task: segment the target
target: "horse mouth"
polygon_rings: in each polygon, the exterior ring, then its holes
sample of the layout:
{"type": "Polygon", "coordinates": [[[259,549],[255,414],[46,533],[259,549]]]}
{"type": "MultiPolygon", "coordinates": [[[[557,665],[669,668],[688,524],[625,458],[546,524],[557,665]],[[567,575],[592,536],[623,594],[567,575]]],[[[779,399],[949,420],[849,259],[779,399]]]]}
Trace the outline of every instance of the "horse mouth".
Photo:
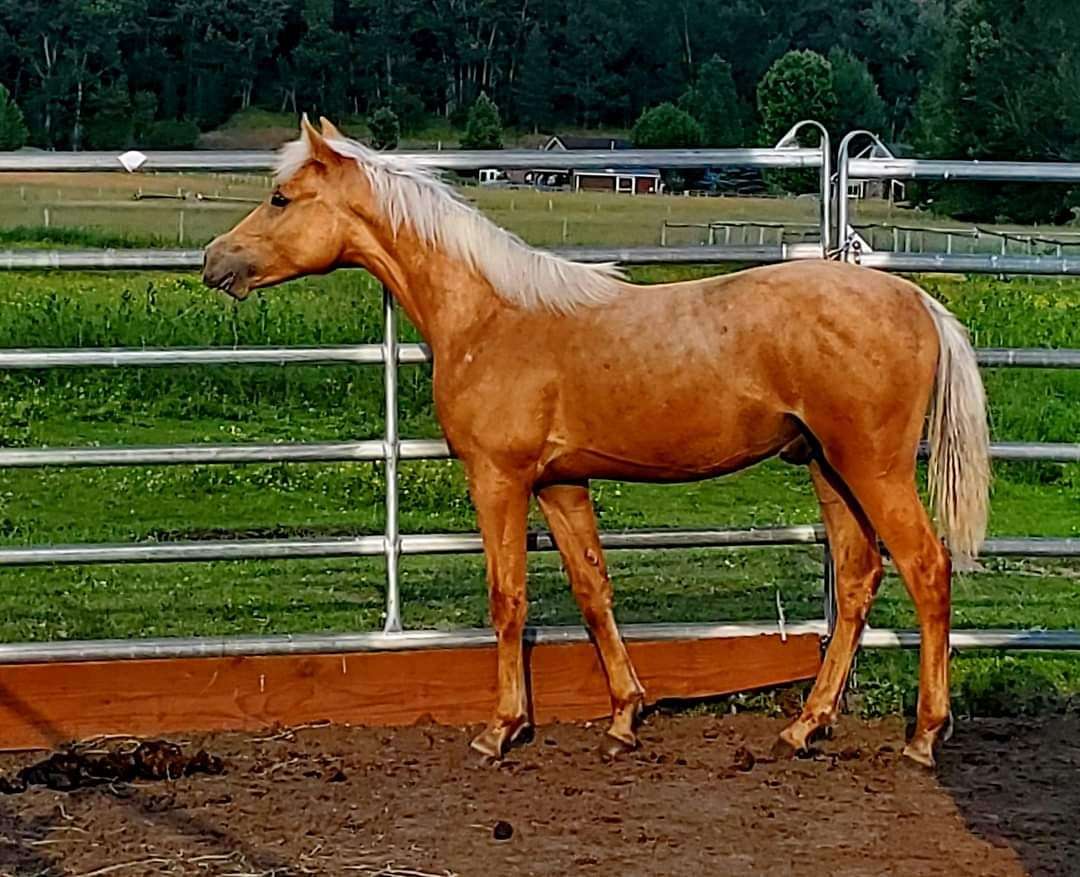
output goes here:
{"type": "Polygon", "coordinates": [[[236,272],[230,272],[225,275],[213,285],[213,288],[223,291],[229,294],[233,294],[233,288],[236,278],[236,272]]]}
{"type": "Polygon", "coordinates": [[[248,295],[250,290],[246,283],[239,282],[238,272],[232,271],[227,273],[215,281],[207,284],[211,288],[224,292],[237,301],[243,301],[248,295]]]}

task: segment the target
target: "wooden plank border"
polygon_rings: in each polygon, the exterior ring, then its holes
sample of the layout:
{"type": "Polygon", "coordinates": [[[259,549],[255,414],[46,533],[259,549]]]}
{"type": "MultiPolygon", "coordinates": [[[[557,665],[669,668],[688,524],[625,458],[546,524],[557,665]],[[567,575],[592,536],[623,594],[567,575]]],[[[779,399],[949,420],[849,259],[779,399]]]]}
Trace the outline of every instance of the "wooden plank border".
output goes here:
{"type": "MultiPolygon", "coordinates": [[[[486,721],[494,701],[495,653],[492,647],[358,653],[53,663],[0,666],[0,749],[53,748],[68,741],[103,734],[152,736],[190,731],[253,730],[325,720],[358,725],[405,725],[427,718],[446,724],[463,725],[486,721]]],[[[814,677],[820,665],[819,637],[761,635],[693,640],[631,642],[627,645],[651,701],[698,698],[776,685],[814,677]]],[[[526,655],[534,720],[539,723],[597,718],[609,712],[609,700],[599,662],[591,643],[528,645],[526,655]]]]}

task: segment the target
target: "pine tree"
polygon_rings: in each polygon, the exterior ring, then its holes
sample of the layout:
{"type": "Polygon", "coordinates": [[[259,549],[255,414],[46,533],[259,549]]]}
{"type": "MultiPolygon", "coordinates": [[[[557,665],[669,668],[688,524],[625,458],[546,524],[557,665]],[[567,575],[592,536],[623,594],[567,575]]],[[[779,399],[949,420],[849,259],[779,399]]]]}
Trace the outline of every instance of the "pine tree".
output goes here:
{"type": "Polygon", "coordinates": [[[538,27],[534,27],[527,40],[517,87],[518,99],[518,112],[521,122],[532,127],[535,133],[540,127],[549,123],[552,110],[552,95],[554,84],[550,53],[543,36],[538,27]]]}
{"type": "Polygon", "coordinates": [[[461,140],[462,147],[466,149],[502,149],[502,126],[497,105],[484,93],[481,93],[470,109],[466,128],[461,140]]]}
{"type": "Polygon", "coordinates": [[[21,110],[11,97],[6,87],[0,84],[0,151],[10,151],[18,149],[25,145],[28,139],[28,131],[21,110]]]}
{"type": "Polygon", "coordinates": [[[400,137],[400,124],[397,114],[389,107],[382,107],[374,112],[371,116],[368,123],[371,137],[371,143],[374,148],[381,150],[392,150],[397,147],[400,137]]]}
{"type": "Polygon", "coordinates": [[[702,66],[695,84],[688,88],[679,101],[679,107],[693,116],[703,127],[703,146],[717,148],[729,148],[745,145],[746,138],[743,121],[746,114],[737,94],[730,64],[717,55],[702,66]]]}
{"type": "Polygon", "coordinates": [[[865,62],[846,50],[834,49],[829,53],[828,60],[831,68],[833,89],[838,101],[830,129],[834,137],[841,137],[852,130],[866,129],[878,134],[884,134],[887,121],[887,112],[877,84],[865,62]]]}

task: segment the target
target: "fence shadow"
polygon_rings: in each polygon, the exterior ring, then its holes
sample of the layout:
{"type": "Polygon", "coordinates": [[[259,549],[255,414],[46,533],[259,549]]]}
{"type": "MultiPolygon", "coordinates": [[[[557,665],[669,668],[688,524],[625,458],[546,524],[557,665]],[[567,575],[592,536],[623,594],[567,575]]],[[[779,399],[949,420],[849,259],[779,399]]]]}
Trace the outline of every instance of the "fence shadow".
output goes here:
{"type": "Polygon", "coordinates": [[[65,873],[62,863],[54,862],[47,852],[47,848],[35,846],[48,836],[48,822],[41,818],[30,819],[20,818],[16,801],[0,799],[0,876],[33,875],[37,877],[62,877],[65,873]]]}
{"type": "Polygon", "coordinates": [[[970,831],[993,845],[1011,847],[1030,875],[1080,875],[1080,715],[1073,713],[1018,719],[975,719],[959,723],[955,737],[941,752],[938,776],[941,786],[951,794],[970,831]]]}
{"type": "MultiPolygon", "coordinates": [[[[229,870],[237,873],[237,867],[256,869],[258,874],[289,874],[294,864],[284,859],[276,852],[242,840],[231,831],[227,823],[208,814],[201,814],[182,809],[163,808],[158,801],[167,795],[167,789],[162,783],[151,786],[121,785],[119,789],[105,786],[84,789],[78,794],[107,797],[129,812],[131,816],[173,833],[176,837],[232,864],[229,870]]],[[[49,855],[48,847],[39,846],[46,839],[51,826],[57,820],[19,813],[20,794],[0,798],[0,877],[24,875],[35,877],[60,877],[68,872],[62,862],[49,855]]],[[[63,733],[29,703],[0,683],[0,710],[16,713],[29,722],[51,743],[54,750],[66,742],[63,733]]]]}

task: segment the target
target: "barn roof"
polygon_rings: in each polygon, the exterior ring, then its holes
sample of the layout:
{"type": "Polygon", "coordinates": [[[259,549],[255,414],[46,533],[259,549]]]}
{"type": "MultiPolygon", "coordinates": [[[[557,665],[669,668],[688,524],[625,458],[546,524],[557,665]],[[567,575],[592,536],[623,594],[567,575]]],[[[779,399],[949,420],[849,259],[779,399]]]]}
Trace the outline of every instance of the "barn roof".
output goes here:
{"type": "Polygon", "coordinates": [[[625,139],[613,137],[564,135],[556,134],[551,137],[543,148],[547,150],[557,149],[574,150],[608,150],[627,149],[631,148],[631,142],[625,139]]]}
{"type": "Polygon", "coordinates": [[[574,173],[580,176],[611,176],[660,177],[661,175],[659,169],[635,167],[607,167],[609,168],[597,169],[575,170],[574,173]]]}

